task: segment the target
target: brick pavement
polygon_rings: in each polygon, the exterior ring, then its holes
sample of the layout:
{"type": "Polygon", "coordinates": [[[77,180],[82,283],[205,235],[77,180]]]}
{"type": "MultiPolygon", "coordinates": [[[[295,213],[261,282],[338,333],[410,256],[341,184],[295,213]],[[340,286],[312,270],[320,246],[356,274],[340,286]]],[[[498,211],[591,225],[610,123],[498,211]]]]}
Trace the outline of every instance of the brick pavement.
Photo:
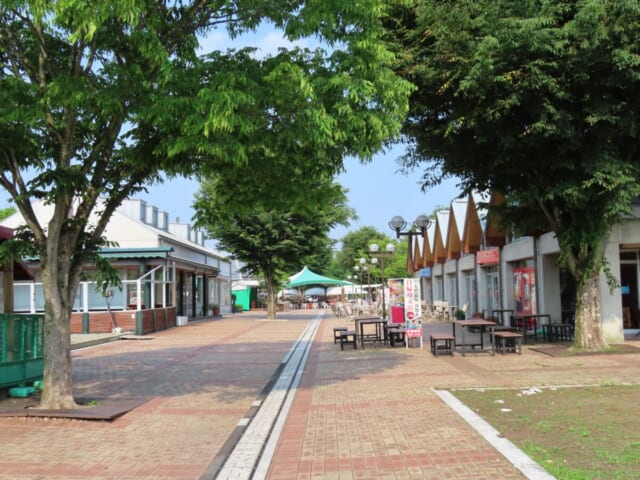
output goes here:
{"type": "MultiPolygon", "coordinates": [[[[260,312],[249,312],[212,321],[204,321],[152,335],[152,340],[124,340],[73,352],[75,396],[102,401],[143,398],[147,402],[112,422],[92,422],[66,419],[0,418],[0,479],[197,479],[211,472],[211,465],[221,461],[240,420],[247,416],[291,346],[317,312],[301,311],[278,315],[287,321],[264,321],[260,312]]],[[[342,350],[333,343],[333,326],[346,325],[346,320],[327,316],[321,323],[267,475],[271,479],[479,479],[488,478],[517,479],[525,477],[435,394],[434,388],[553,385],[562,384],[637,383],[640,355],[615,355],[557,359],[523,348],[523,355],[490,356],[486,354],[433,358],[428,349],[376,348],[342,350]]],[[[448,329],[448,325],[428,324],[425,329],[448,329]]]]}

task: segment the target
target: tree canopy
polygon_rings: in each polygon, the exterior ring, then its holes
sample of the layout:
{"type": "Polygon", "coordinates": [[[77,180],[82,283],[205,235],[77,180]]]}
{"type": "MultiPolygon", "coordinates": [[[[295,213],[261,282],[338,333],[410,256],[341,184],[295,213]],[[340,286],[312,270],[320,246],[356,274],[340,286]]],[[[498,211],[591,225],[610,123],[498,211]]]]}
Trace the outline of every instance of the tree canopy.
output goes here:
{"type": "Polygon", "coordinates": [[[244,272],[264,277],[268,303],[268,318],[275,318],[276,295],[287,275],[293,274],[305,265],[313,266],[318,257],[327,258],[331,250],[331,241],[328,236],[330,229],[339,224],[347,225],[354,212],[346,206],[346,196],[342,187],[328,179],[317,179],[313,187],[298,190],[297,198],[292,198],[289,209],[266,207],[261,204],[252,204],[250,212],[246,207],[241,196],[236,196],[234,206],[228,206],[225,195],[218,195],[218,191],[229,192],[229,185],[218,177],[208,179],[203,183],[194,203],[197,223],[205,229],[211,237],[217,240],[220,247],[244,263],[244,272]]]}
{"type": "Polygon", "coordinates": [[[83,265],[103,243],[102,236],[110,217],[123,200],[166,175],[235,171],[237,176],[226,176],[236,192],[243,186],[245,200],[285,202],[290,177],[312,178],[318,172],[339,172],[344,154],[367,159],[398,134],[410,86],[391,71],[392,54],[380,43],[380,16],[391,2],[368,0],[354,4],[332,0],[311,3],[302,0],[196,1],[82,0],[56,1],[11,0],[0,3],[0,186],[8,192],[28,228],[27,244],[34,245],[41,262],[45,304],[45,358],[43,406],[50,408],[74,407],[71,385],[69,320],[83,265]],[[290,41],[313,36],[332,50],[281,49],[277,55],[259,59],[251,50],[198,52],[199,39],[218,31],[234,36],[250,31],[267,22],[290,41]],[[51,219],[37,219],[31,203],[39,200],[55,205],[51,219]]]}
{"type": "Polygon", "coordinates": [[[376,265],[371,263],[370,244],[375,243],[383,250],[388,243],[393,243],[395,248],[394,254],[384,258],[385,278],[405,278],[408,274],[406,266],[407,242],[396,242],[380,232],[371,226],[365,226],[348,233],[342,239],[342,249],[336,253],[331,271],[333,276],[339,278],[346,278],[350,275],[359,274],[359,282],[366,283],[371,279],[371,283],[380,282],[382,277],[381,262],[376,265]],[[364,266],[359,262],[362,257],[366,260],[364,266]],[[357,265],[358,271],[354,270],[357,265]],[[366,270],[361,267],[365,266],[366,270]]]}
{"type": "Polygon", "coordinates": [[[396,71],[418,87],[410,99],[410,113],[402,130],[412,144],[403,162],[408,170],[428,164],[423,177],[425,188],[452,174],[458,177],[466,190],[498,191],[507,195],[507,207],[500,212],[503,218],[522,232],[555,231],[560,246],[562,262],[577,282],[576,345],[585,348],[604,347],[600,322],[598,280],[603,264],[604,245],[613,225],[630,209],[632,199],[639,194],[639,179],[640,77],[640,5],[634,1],[560,1],[482,0],[474,2],[418,0],[387,18],[389,40],[395,43],[400,60],[396,71]]]}

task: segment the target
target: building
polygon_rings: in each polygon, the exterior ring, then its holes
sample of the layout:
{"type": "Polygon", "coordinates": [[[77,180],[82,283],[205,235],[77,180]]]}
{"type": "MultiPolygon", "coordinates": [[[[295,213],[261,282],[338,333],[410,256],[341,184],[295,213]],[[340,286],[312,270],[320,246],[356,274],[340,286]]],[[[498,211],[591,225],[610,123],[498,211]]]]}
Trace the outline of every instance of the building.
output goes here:
{"type": "MultiPolygon", "coordinates": [[[[523,313],[548,313],[553,323],[573,323],[575,308],[575,287],[570,276],[558,266],[559,246],[553,231],[538,235],[513,238],[506,232],[502,232],[482,208],[483,203],[496,204],[504,200],[498,195],[471,194],[466,198],[452,200],[449,209],[437,212],[424,237],[415,236],[414,241],[420,241],[421,262],[417,262],[416,276],[420,277],[424,302],[444,301],[464,309],[467,315],[499,316],[506,310],[523,313]]],[[[623,342],[625,333],[640,329],[639,299],[640,295],[640,204],[633,206],[633,213],[613,228],[605,249],[605,257],[611,273],[620,286],[611,291],[605,273],[601,275],[600,284],[601,312],[603,332],[606,341],[612,343],[623,342]]]]}
{"type": "MultiPolygon", "coordinates": [[[[87,281],[81,283],[74,306],[72,332],[95,332],[110,331],[114,328],[133,330],[140,334],[170,327],[178,322],[231,312],[231,266],[225,255],[206,247],[204,233],[181,221],[170,222],[168,214],[141,200],[126,200],[113,215],[105,231],[105,238],[118,246],[102,250],[101,255],[109,260],[119,273],[123,288],[111,288],[105,292],[97,290],[95,282],[87,281]]],[[[14,309],[18,312],[38,312],[44,309],[40,269],[37,260],[28,263],[35,276],[33,281],[15,282],[14,309]]],[[[33,205],[38,218],[45,219],[51,215],[52,207],[39,202],[33,205]]],[[[1,223],[13,229],[22,223],[21,215],[15,214],[1,223]]],[[[88,274],[94,269],[90,264],[85,267],[88,274]]]]}

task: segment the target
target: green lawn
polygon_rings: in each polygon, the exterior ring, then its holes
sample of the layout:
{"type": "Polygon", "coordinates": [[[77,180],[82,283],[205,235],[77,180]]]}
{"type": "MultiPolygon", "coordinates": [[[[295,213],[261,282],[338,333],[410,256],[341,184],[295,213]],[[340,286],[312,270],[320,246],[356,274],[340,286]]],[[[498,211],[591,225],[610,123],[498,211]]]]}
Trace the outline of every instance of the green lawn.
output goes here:
{"type": "Polygon", "coordinates": [[[537,390],[461,390],[451,392],[459,399],[530,456],[551,474],[561,480],[640,480],[640,386],[603,385],[595,387],[546,388],[537,390]]]}

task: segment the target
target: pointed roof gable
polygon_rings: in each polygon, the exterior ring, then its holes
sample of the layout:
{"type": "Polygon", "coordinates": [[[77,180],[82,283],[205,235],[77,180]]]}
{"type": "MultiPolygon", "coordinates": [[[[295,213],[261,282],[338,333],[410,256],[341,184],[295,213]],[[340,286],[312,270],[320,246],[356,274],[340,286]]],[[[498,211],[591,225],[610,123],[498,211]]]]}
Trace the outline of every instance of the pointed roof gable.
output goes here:
{"type": "MultiPolygon", "coordinates": [[[[422,257],[420,244],[422,239],[422,235],[416,235],[414,242],[414,250],[412,268],[413,272],[419,271],[422,267],[422,257]]],[[[423,247],[424,249],[424,244],[423,247]]]]}
{"type": "Polygon", "coordinates": [[[422,267],[432,267],[434,264],[434,253],[433,249],[435,238],[436,222],[433,220],[427,229],[426,234],[423,238],[422,257],[422,267]]]}
{"type": "MultiPolygon", "coordinates": [[[[487,247],[494,246],[501,247],[506,244],[506,234],[500,227],[495,217],[488,213],[484,232],[485,240],[485,244],[487,247]]],[[[490,196],[489,205],[494,206],[500,205],[506,200],[503,194],[494,191],[490,196]]]]}
{"type": "Polygon", "coordinates": [[[450,210],[441,210],[436,213],[436,224],[434,236],[433,251],[434,263],[444,263],[447,259],[446,255],[445,242],[447,238],[447,234],[449,227],[449,222],[450,210]]]}
{"type": "Polygon", "coordinates": [[[458,259],[461,255],[462,245],[461,241],[463,237],[467,210],[468,198],[463,199],[456,199],[451,202],[451,213],[449,217],[449,223],[448,234],[446,238],[446,255],[447,259],[458,259]]]}
{"type": "Polygon", "coordinates": [[[462,240],[462,249],[463,253],[476,253],[480,248],[482,244],[483,232],[483,224],[487,213],[486,209],[477,205],[489,201],[489,195],[476,192],[469,194],[465,224],[464,233],[462,240]]]}

